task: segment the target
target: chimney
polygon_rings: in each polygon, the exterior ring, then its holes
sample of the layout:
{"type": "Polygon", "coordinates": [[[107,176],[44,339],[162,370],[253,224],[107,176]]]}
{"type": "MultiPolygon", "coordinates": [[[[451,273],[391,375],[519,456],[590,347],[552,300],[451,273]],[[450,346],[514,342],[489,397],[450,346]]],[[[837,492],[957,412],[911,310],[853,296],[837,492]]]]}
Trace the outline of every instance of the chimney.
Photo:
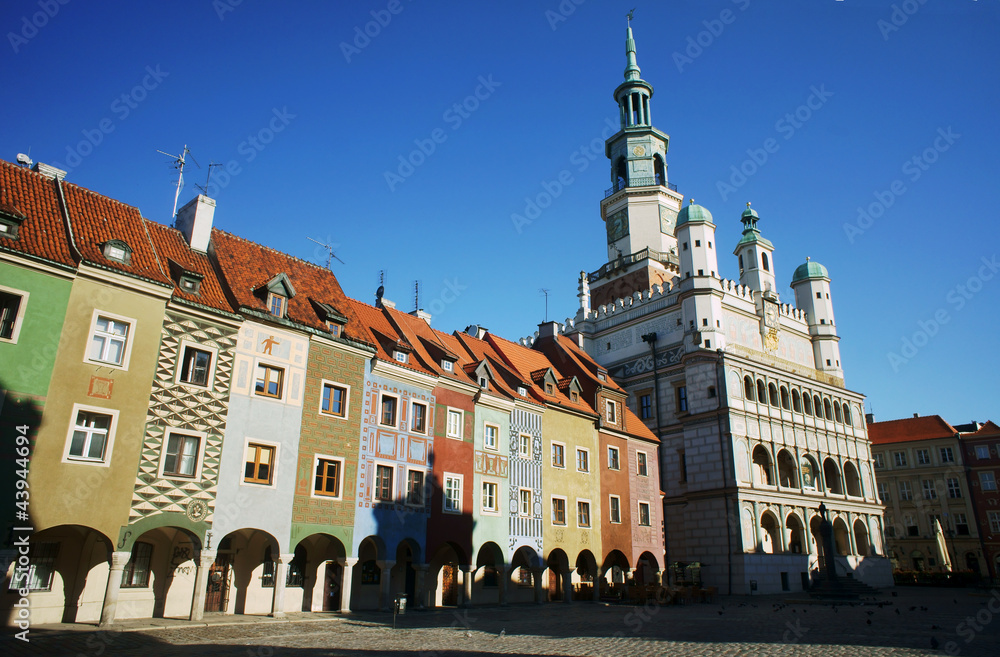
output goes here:
{"type": "Polygon", "coordinates": [[[204,195],[198,195],[178,211],[174,227],[181,231],[190,246],[193,250],[205,253],[208,248],[213,224],[216,201],[204,195]]]}
{"type": "Polygon", "coordinates": [[[469,326],[465,330],[466,334],[481,340],[485,339],[485,335],[489,332],[487,328],[479,325],[474,324],[469,326]]]}
{"type": "Polygon", "coordinates": [[[432,315],[422,309],[417,309],[409,313],[412,315],[420,319],[423,319],[429,326],[431,323],[432,315]]]}
{"type": "Polygon", "coordinates": [[[51,179],[64,180],[67,174],[67,172],[50,165],[39,162],[34,165],[33,170],[51,179]]]}
{"type": "Polygon", "coordinates": [[[919,414],[917,413],[913,413],[913,418],[918,418],[919,416],[919,414]]]}
{"type": "Polygon", "coordinates": [[[873,413],[868,413],[865,415],[866,423],[867,424],[874,424],[875,422],[875,417],[873,413]]]}
{"type": "Polygon", "coordinates": [[[555,338],[559,332],[559,326],[557,322],[551,321],[539,324],[538,338],[550,337],[555,338]]]}

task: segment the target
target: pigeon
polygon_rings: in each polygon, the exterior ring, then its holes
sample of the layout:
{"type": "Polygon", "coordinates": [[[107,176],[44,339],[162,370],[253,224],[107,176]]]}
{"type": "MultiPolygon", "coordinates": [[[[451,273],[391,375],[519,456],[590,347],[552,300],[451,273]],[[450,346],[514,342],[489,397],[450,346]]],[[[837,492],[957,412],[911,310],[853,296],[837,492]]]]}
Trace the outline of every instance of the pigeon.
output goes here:
{"type": "Polygon", "coordinates": [[[466,637],[469,638],[473,637],[472,636],[471,630],[466,632],[466,637]]]}
{"type": "Polygon", "coordinates": [[[504,628],[500,631],[499,636],[499,638],[502,639],[505,637],[506,633],[505,628],[504,628]]]}
{"type": "Polygon", "coordinates": [[[871,619],[866,619],[866,623],[867,625],[871,625],[872,623],[871,619]]]}
{"type": "Polygon", "coordinates": [[[898,608],[894,610],[897,615],[900,615],[901,613],[899,609],[898,608]]]}
{"type": "Polygon", "coordinates": [[[931,648],[935,650],[940,646],[939,642],[936,638],[932,636],[930,642],[931,648]]]}
{"type": "Polygon", "coordinates": [[[717,612],[719,616],[723,615],[724,612],[720,610],[720,611],[717,612]]]}
{"type": "Polygon", "coordinates": [[[953,603],[955,604],[959,604],[958,603],[957,599],[953,599],[953,603]]]}
{"type": "Polygon", "coordinates": [[[909,611],[913,612],[914,611],[918,608],[915,606],[911,606],[909,609],[909,611]]]}
{"type": "Polygon", "coordinates": [[[875,612],[870,610],[865,612],[868,616],[872,616],[874,613],[875,612]]]}
{"type": "Polygon", "coordinates": [[[893,591],[892,593],[891,591],[891,596],[894,597],[898,597],[898,592],[893,591]]]}
{"type": "Polygon", "coordinates": [[[935,625],[932,624],[931,629],[936,629],[934,630],[942,629],[939,626],[935,625]]]}

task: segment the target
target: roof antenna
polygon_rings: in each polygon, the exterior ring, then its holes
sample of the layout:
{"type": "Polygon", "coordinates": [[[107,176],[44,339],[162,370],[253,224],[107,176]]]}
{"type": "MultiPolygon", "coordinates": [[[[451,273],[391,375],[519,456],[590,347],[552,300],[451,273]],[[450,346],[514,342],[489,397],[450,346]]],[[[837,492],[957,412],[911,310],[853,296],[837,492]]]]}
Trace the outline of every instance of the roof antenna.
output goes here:
{"type": "MultiPolygon", "coordinates": [[[[160,150],[158,152],[174,159],[173,167],[177,169],[179,173],[176,188],[174,204],[173,208],[172,219],[176,220],[177,210],[177,206],[180,192],[183,186],[183,171],[186,164],[186,157],[190,155],[190,151],[185,143],[183,150],[180,155],[173,155],[160,150]]],[[[192,160],[198,168],[201,168],[195,159],[191,156],[192,160]]]]}
{"type": "Polygon", "coordinates": [[[210,179],[213,166],[214,167],[224,166],[222,165],[224,164],[211,161],[207,166],[207,173],[206,182],[204,186],[199,185],[195,185],[195,187],[203,192],[207,197],[209,194],[208,190],[210,183],[210,179]]]}
{"type": "Polygon", "coordinates": [[[379,286],[376,292],[376,299],[375,308],[383,308],[382,299],[384,295],[385,288],[384,284],[385,280],[385,269],[379,271],[379,286]]]}
{"type": "Polygon", "coordinates": [[[420,310],[419,295],[420,290],[419,289],[420,284],[419,280],[414,280],[414,311],[420,310]]]}
{"type": "Polygon", "coordinates": [[[332,246],[310,237],[306,238],[327,250],[326,268],[332,271],[331,264],[332,266],[332,259],[336,259],[343,264],[347,264],[335,254],[332,246]]]}
{"type": "Polygon", "coordinates": [[[544,321],[547,322],[548,306],[548,296],[550,291],[549,289],[541,288],[540,291],[545,297],[545,317],[544,321]]]}

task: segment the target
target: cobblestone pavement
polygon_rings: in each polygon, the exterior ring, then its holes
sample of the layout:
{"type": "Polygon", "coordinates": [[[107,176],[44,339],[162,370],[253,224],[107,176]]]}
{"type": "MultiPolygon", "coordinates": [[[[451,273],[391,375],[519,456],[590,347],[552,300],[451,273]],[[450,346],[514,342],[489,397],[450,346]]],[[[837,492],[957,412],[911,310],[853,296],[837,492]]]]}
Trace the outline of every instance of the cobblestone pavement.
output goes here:
{"type": "Polygon", "coordinates": [[[28,645],[5,635],[0,654],[62,656],[138,655],[142,657],[188,657],[195,655],[262,657],[328,657],[503,654],[526,655],[917,655],[938,654],[1000,656],[1000,617],[1000,592],[971,592],[963,590],[898,589],[895,597],[888,593],[879,597],[880,604],[835,605],[773,597],[723,597],[714,603],[675,607],[641,607],[580,603],[412,612],[398,618],[393,630],[391,614],[360,613],[347,617],[311,614],[293,615],[286,619],[221,616],[208,619],[208,624],[152,629],[150,620],[121,622],[113,632],[86,626],[43,626],[32,628],[28,645]]]}

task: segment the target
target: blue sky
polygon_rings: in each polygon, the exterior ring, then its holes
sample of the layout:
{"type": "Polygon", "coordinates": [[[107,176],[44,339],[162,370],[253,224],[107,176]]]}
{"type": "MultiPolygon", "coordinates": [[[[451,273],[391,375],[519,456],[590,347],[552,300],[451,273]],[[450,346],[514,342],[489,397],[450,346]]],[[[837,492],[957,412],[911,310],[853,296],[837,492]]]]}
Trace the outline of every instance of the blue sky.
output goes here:
{"type": "MultiPolygon", "coordinates": [[[[177,154],[186,143],[202,169],[189,165],[182,204],[204,183],[209,161],[224,163],[212,171],[217,227],[321,264],[327,255],[307,237],[335,245],[334,270],[348,294],[371,303],[382,270],[386,270],[386,296],[411,311],[415,279],[435,327],[451,332],[476,322],[512,340],[530,334],[544,318],[547,288],[550,320],[574,316],[578,275],[606,262],[606,241],[598,203],[612,182],[600,143],[608,120],[618,121],[612,90],[623,80],[626,11],[637,5],[633,24],[642,76],[653,85],[652,123],[671,136],[668,179],[714,214],[719,245],[738,242],[740,211],[751,201],[771,242],[783,300],[792,303],[791,274],[809,256],[829,267],[847,385],[867,395],[878,420],[938,413],[953,423],[999,418],[1000,276],[995,198],[1000,134],[997,128],[1000,7],[995,0],[770,0],[630,0],[628,4],[588,0],[437,2],[418,0],[273,3],[231,0],[159,3],[7,0],[1,17],[0,80],[7,92],[0,123],[0,157],[13,161],[17,152],[70,169],[69,180],[137,207],[150,219],[170,223],[176,173],[158,149],[177,154]],[[555,199],[518,232],[512,219],[548,186],[555,199]]],[[[724,277],[738,276],[734,255],[719,263],[724,277]]]]}

